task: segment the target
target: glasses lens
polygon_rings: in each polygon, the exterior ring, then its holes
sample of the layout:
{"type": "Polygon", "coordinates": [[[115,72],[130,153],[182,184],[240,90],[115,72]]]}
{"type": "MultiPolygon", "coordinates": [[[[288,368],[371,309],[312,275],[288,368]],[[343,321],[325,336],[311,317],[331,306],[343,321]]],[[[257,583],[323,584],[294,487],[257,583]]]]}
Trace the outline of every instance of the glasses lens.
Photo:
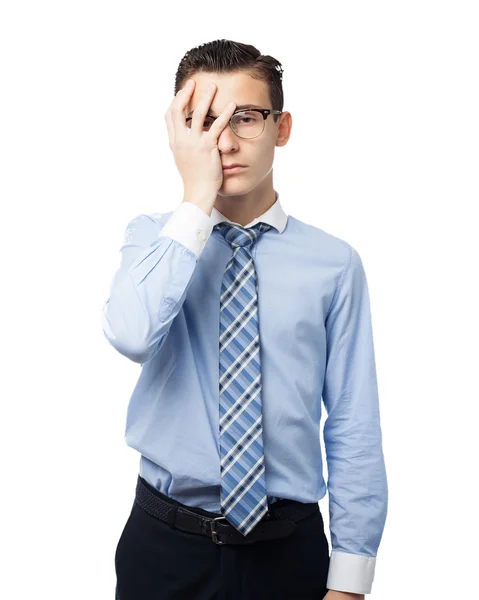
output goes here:
{"type": "MultiPolygon", "coordinates": [[[[260,135],[264,128],[264,120],[263,115],[255,111],[242,111],[233,115],[231,119],[233,129],[237,135],[243,138],[254,138],[260,135]]],[[[215,117],[206,116],[203,125],[203,131],[208,131],[215,120],[215,117]]],[[[189,119],[186,123],[187,127],[191,128],[192,119],[189,119]]]]}
{"type": "Polygon", "coordinates": [[[232,126],[237,135],[243,138],[253,138],[258,136],[262,133],[264,126],[264,119],[261,113],[254,111],[242,111],[233,115],[231,120],[232,122],[232,126]]]}

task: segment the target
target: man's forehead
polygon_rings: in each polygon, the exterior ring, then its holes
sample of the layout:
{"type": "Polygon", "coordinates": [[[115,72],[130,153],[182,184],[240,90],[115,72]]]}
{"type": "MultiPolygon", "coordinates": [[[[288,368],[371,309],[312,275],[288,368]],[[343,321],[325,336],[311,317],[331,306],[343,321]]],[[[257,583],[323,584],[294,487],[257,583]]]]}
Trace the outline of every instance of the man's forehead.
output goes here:
{"type": "Polygon", "coordinates": [[[187,106],[187,116],[191,116],[194,110],[203,97],[206,90],[207,85],[212,81],[216,84],[217,88],[210,106],[209,113],[216,114],[214,109],[218,108],[222,110],[231,99],[236,103],[235,111],[250,108],[268,108],[270,103],[268,99],[269,95],[267,86],[265,82],[254,78],[245,73],[233,73],[227,74],[205,73],[202,72],[191,75],[196,82],[195,90],[187,106]]]}

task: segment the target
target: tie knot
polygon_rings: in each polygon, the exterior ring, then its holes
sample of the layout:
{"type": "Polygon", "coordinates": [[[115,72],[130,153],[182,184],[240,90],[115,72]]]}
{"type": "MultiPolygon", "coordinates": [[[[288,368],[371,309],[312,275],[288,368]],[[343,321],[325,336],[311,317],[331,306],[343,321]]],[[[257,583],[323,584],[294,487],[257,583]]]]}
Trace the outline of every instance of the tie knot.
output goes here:
{"type": "Polygon", "coordinates": [[[215,224],[214,229],[218,230],[231,245],[233,248],[238,247],[247,247],[253,245],[262,233],[272,228],[272,226],[266,223],[262,222],[256,224],[252,227],[244,227],[226,222],[215,224]]]}

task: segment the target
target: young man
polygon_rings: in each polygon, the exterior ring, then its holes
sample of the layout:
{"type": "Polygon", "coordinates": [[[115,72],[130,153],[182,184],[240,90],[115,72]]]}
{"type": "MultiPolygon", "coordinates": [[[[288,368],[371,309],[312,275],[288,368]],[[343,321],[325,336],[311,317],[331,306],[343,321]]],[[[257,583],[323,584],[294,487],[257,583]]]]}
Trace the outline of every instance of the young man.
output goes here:
{"type": "Polygon", "coordinates": [[[387,481],[383,454],[369,298],[365,272],[358,252],[345,241],[285,213],[273,185],[274,148],[286,145],[291,133],[292,117],[283,107],[281,63],[250,46],[220,39],[187,52],[176,74],[175,96],[165,116],[171,149],[184,184],[184,199],[173,212],[137,216],[127,226],[121,261],[103,311],[103,329],[108,341],[123,355],[143,366],[129,404],[125,440],[141,454],[135,501],[115,551],[118,600],[195,599],[352,600],[371,592],[377,552],[387,515],[387,481]],[[331,557],[318,501],[329,491],[331,557]],[[321,397],[328,415],[323,428],[329,481],[324,482],[320,440],[321,397]]]}

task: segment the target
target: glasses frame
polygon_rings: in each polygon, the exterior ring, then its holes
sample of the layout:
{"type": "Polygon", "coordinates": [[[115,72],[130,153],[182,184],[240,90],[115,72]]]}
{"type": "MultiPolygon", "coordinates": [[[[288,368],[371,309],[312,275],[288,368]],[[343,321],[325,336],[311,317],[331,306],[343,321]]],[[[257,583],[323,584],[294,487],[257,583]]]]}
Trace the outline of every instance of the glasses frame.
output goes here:
{"type": "MultiPolygon", "coordinates": [[[[242,139],[255,139],[261,135],[264,131],[265,127],[265,122],[269,114],[282,114],[283,111],[272,109],[244,108],[246,109],[240,109],[234,112],[231,116],[229,121],[229,125],[236,136],[242,139]],[[244,137],[239,135],[235,130],[231,121],[233,117],[237,114],[247,112],[253,112],[251,111],[259,112],[263,117],[263,128],[261,132],[257,136],[244,138],[244,137]]],[[[218,117],[208,114],[205,117],[213,118],[215,121],[218,117]]],[[[186,123],[188,123],[194,117],[186,117],[186,123]]]]}

